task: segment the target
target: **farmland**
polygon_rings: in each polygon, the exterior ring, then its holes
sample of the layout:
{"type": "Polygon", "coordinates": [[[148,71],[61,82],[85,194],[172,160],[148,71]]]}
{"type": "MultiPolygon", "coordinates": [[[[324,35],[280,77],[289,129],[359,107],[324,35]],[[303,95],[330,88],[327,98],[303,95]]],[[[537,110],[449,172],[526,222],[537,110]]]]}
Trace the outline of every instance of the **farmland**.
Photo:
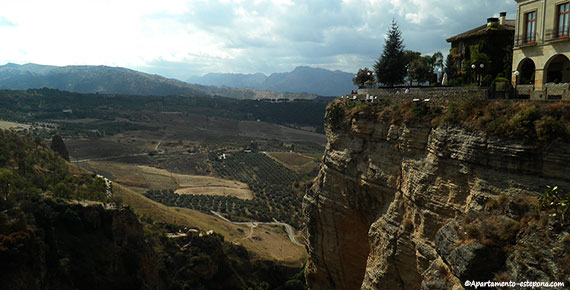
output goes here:
{"type": "Polygon", "coordinates": [[[105,161],[91,161],[83,166],[110,178],[115,182],[133,188],[137,191],[142,192],[151,189],[162,189],[166,188],[174,190],[178,194],[220,195],[225,196],[232,196],[243,199],[249,200],[253,199],[253,195],[247,184],[241,182],[228,180],[207,176],[202,176],[172,173],[167,170],[143,165],[137,165],[105,161]]]}
{"type": "Polygon", "coordinates": [[[309,179],[314,177],[319,167],[320,161],[320,156],[317,157],[308,155],[291,152],[271,152],[266,155],[284,166],[309,179]]]}
{"type": "Polygon", "coordinates": [[[0,121],[0,129],[17,129],[21,128],[22,129],[26,129],[30,128],[30,125],[17,123],[4,121],[0,121]]]}
{"type": "Polygon", "coordinates": [[[276,220],[290,224],[299,231],[303,224],[301,217],[301,203],[306,184],[316,175],[317,164],[315,156],[323,152],[326,140],[322,128],[325,102],[299,102],[277,103],[250,100],[244,101],[205,96],[173,96],[169,97],[102,95],[84,95],[47,89],[22,91],[0,91],[0,118],[12,122],[5,125],[12,126],[16,123],[31,125],[27,131],[48,141],[57,132],[62,135],[73,163],[108,178],[114,182],[115,196],[132,207],[139,215],[159,221],[196,227],[205,230],[213,229],[232,242],[242,244],[260,258],[296,264],[305,257],[304,249],[291,243],[280,227],[266,225],[255,228],[230,224],[210,215],[213,209],[233,221],[271,221],[276,220]]]}
{"type": "Polygon", "coordinates": [[[280,227],[263,225],[255,227],[244,225],[237,225],[229,223],[212,215],[210,215],[197,211],[184,208],[169,207],[159,203],[150,200],[124,186],[117,185],[113,193],[125,203],[131,206],[136,213],[143,218],[147,217],[159,222],[182,225],[200,229],[204,231],[212,230],[223,235],[227,241],[243,246],[252,253],[254,259],[278,261],[278,262],[297,267],[301,265],[306,256],[305,249],[290,242],[286,234],[280,227]]]}
{"type": "Polygon", "coordinates": [[[300,178],[296,173],[288,169],[261,153],[232,152],[225,154],[226,158],[219,159],[217,153],[211,153],[210,158],[216,175],[223,179],[243,182],[249,186],[254,193],[256,198],[252,200],[244,200],[231,196],[215,196],[199,194],[180,195],[168,190],[157,191],[152,189],[146,193],[147,197],[170,206],[184,207],[208,212],[212,210],[222,212],[235,219],[251,218],[261,221],[270,221],[275,218],[280,221],[286,222],[299,229],[302,222],[300,221],[302,192],[296,191],[292,185],[300,178]]]}

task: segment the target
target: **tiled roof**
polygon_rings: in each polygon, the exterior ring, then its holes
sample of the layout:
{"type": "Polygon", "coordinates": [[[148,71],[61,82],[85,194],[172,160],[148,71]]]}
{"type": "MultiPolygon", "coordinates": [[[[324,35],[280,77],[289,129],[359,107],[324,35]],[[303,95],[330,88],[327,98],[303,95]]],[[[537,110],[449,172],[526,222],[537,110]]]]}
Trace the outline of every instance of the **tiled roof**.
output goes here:
{"type": "MultiPolygon", "coordinates": [[[[450,42],[451,42],[462,39],[482,35],[486,33],[487,31],[487,24],[485,24],[478,27],[462,33],[449,38],[445,41],[450,42]]],[[[510,30],[514,31],[515,29],[515,20],[506,20],[504,25],[498,25],[497,29],[502,30],[510,30]]]]}

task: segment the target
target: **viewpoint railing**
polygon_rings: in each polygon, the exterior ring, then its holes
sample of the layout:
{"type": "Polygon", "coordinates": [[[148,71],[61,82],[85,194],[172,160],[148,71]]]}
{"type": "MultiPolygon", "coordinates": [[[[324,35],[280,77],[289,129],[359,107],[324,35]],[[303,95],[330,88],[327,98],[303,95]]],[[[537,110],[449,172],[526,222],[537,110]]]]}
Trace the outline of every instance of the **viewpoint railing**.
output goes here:
{"type": "Polygon", "coordinates": [[[363,89],[358,89],[358,94],[345,96],[345,99],[350,99],[367,102],[373,102],[379,99],[388,100],[397,102],[409,100],[409,101],[418,100],[428,100],[431,102],[446,104],[454,100],[464,99],[470,97],[488,98],[488,89],[480,87],[413,87],[411,88],[385,88],[363,89]]]}
{"type": "Polygon", "coordinates": [[[346,100],[352,100],[364,102],[374,102],[378,100],[386,100],[398,102],[404,101],[425,100],[436,103],[447,104],[452,101],[468,98],[478,98],[496,100],[518,100],[522,101],[529,100],[558,101],[570,101],[570,83],[562,84],[545,84],[543,91],[535,91],[533,85],[518,85],[515,89],[509,84],[496,85],[489,87],[423,87],[401,88],[370,88],[358,89],[357,94],[342,96],[346,100]]]}

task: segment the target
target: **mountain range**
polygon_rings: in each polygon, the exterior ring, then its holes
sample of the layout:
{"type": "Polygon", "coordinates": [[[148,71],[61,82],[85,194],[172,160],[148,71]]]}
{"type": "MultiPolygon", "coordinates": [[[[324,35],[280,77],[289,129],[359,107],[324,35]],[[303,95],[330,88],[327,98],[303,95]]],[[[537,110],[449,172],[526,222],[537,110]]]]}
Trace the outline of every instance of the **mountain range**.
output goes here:
{"type": "Polygon", "coordinates": [[[356,88],[352,82],[353,74],[336,70],[334,71],[318,68],[313,68],[305,66],[300,66],[290,72],[282,73],[274,73],[268,76],[261,73],[249,74],[210,73],[200,77],[194,77],[188,80],[189,82],[204,85],[226,86],[232,88],[244,88],[282,92],[300,93],[302,92],[324,96],[338,96],[356,88]]]}
{"type": "Polygon", "coordinates": [[[204,94],[203,88],[180,81],[163,77],[156,75],[152,75],[120,67],[94,66],[66,66],[62,67],[33,64],[18,65],[10,63],[0,67],[0,89],[6,89],[23,90],[31,88],[41,88],[45,87],[80,93],[99,93],[145,95],[197,94],[204,94]]]}
{"type": "Polygon", "coordinates": [[[240,99],[282,98],[295,99],[312,99],[318,96],[338,96],[353,88],[351,81],[351,74],[338,71],[331,71],[306,67],[300,67],[289,73],[279,73],[273,74],[268,77],[262,74],[245,75],[219,74],[210,74],[195,80],[198,84],[194,84],[153,74],[149,74],[125,68],[104,66],[52,66],[29,63],[22,65],[9,63],[0,67],[0,89],[24,90],[32,88],[50,88],[81,93],[92,93],[165,96],[182,94],[203,95],[214,95],[240,99]]]}

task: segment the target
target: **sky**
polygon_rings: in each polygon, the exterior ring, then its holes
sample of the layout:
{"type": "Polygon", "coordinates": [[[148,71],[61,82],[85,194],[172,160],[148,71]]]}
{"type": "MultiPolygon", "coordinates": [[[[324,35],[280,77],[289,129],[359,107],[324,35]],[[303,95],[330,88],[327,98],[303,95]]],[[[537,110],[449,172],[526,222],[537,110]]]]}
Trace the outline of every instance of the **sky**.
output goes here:
{"type": "Polygon", "coordinates": [[[352,72],[364,67],[372,67],[382,52],[386,33],[393,19],[399,25],[406,48],[426,54],[432,54],[438,51],[447,54],[450,45],[444,39],[486,23],[487,17],[497,17],[501,11],[507,12],[507,18],[514,19],[516,8],[515,0],[245,0],[17,0],[0,0],[0,65],[11,63],[23,64],[28,63],[63,66],[68,65],[96,65],[119,66],[182,80],[208,73],[269,73],[290,71],[299,65],[352,72]]]}

